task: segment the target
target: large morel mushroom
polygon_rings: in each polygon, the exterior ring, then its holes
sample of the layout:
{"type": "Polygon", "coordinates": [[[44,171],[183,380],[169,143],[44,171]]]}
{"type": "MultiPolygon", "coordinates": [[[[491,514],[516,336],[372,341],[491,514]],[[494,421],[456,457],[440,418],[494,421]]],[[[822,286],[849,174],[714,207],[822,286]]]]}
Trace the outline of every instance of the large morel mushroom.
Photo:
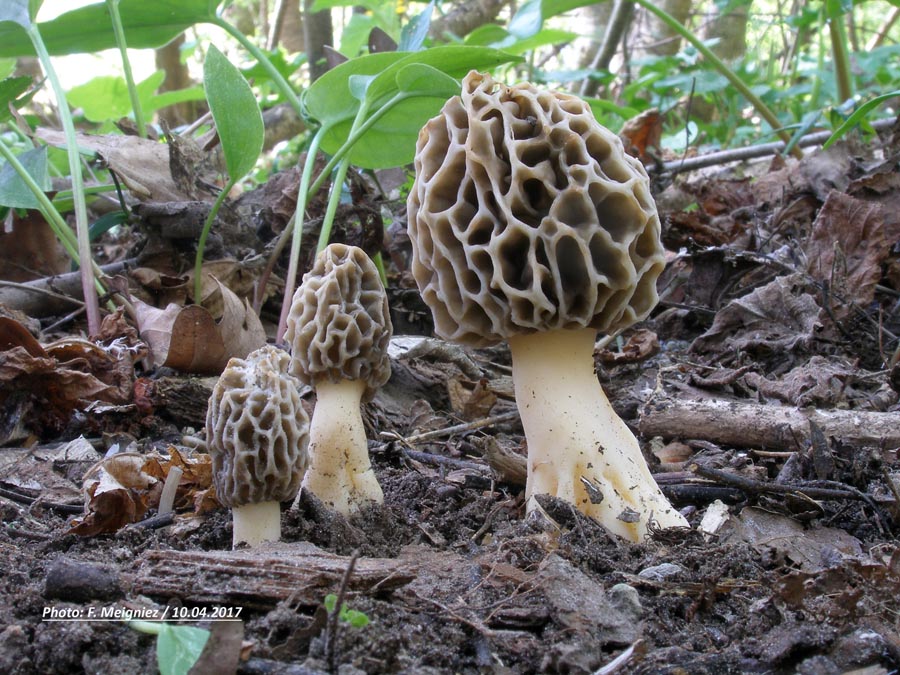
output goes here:
{"type": "Polygon", "coordinates": [[[301,382],[289,374],[290,356],[283,350],[267,345],[251,353],[244,359],[232,358],[214,387],[210,398],[206,420],[207,449],[212,459],[213,479],[219,501],[233,509],[233,545],[245,542],[253,547],[264,541],[277,541],[281,538],[280,502],[292,500],[297,494],[306,468],[309,422],[299,394],[301,382]]]}
{"type": "Polygon", "coordinates": [[[515,394],[528,444],[527,497],[545,493],[567,500],[614,532],[633,541],[645,538],[651,518],[660,527],[685,526],[686,521],[657,488],[635,437],[611,407],[594,372],[593,351],[598,332],[615,333],[646,317],[658,301],[655,283],[664,266],[664,251],[660,241],[660,223],[643,165],[625,154],[620,139],[597,123],[586,103],[574,96],[539,90],[529,84],[507,87],[473,71],[464,79],[461,96],[451,98],[419,134],[415,162],[416,178],[408,199],[408,231],[413,244],[412,272],[442,338],[478,347],[508,341],[512,355],[515,394]]]}
{"type": "Polygon", "coordinates": [[[383,503],[383,492],[371,467],[360,406],[362,401],[371,399],[377,389],[389,379],[391,371],[387,349],[392,333],[387,298],[376,267],[361,248],[332,243],[318,255],[312,268],[304,277],[292,300],[285,337],[291,348],[293,374],[316,389],[317,399],[310,429],[310,465],[302,485],[331,508],[346,515],[357,510],[368,501],[383,503]]]}

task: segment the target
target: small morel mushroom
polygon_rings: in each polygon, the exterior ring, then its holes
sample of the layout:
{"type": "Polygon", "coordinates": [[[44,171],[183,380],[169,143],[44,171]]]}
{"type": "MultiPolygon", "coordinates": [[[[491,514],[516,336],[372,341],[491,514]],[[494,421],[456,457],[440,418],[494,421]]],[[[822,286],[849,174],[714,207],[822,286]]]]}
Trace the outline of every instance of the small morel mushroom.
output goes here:
{"type": "Polygon", "coordinates": [[[528,443],[527,497],[545,493],[565,499],[615,533],[634,541],[644,538],[651,517],[661,528],[687,524],[656,486],[634,435],[611,408],[594,371],[593,350],[598,331],[614,333],[647,316],[657,302],[655,283],[665,264],[659,222],[644,166],[624,153],[620,139],[596,122],[587,104],[574,96],[539,90],[529,84],[507,87],[473,71],[464,79],[461,96],[451,98],[419,134],[415,162],[416,178],[408,199],[408,228],[413,248],[412,273],[434,317],[436,332],[443,338],[472,346],[484,346],[507,340],[511,348],[516,399],[528,443]]]}
{"type": "Polygon", "coordinates": [[[290,357],[284,350],[268,345],[250,353],[245,359],[232,358],[214,387],[209,403],[206,421],[207,449],[212,459],[213,479],[219,501],[233,509],[233,546],[244,542],[254,547],[264,541],[279,541],[281,536],[280,502],[292,500],[298,492],[306,468],[309,424],[299,393],[302,383],[289,373],[290,357]]]}
{"type": "Polygon", "coordinates": [[[376,267],[361,248],[332,243],[317,256],[314,266],[305,276],[292,301],[285,338],[292,350],[292,371],[303,381],[316,387],[317,400],[310,429],[310,465],[302,485],[331,508],[346,515],[360,508],[366,501],[383,502],[383,493],[370,464],[360,405],[363,400],[369,400],[390,377],[390,365],[387,350],[392,331],[387,298],[376,267]]]}

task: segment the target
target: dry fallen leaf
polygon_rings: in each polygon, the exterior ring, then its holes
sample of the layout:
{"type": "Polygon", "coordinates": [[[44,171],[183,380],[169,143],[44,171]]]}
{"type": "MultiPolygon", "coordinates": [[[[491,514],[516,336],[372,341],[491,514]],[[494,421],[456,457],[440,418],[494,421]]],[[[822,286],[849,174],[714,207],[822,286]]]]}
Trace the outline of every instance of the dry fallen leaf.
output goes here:
{"type": "Polygon", "coordinates": [[[137,453],[122,453],[103,460],[90,470],[86,476],[83,488],[85,493],[85,517],[70,521],[70,533],[88,536],[117,531],[126,525],[140,520],[154,501],[158,503],[162,483],[141,471],[146,458],[137,453]]]}
{"type": "Polygon", "coordinates": [[[804,274],[794,274],[780,277],[744,296],[732,301],[716,314],[712,326],[692,343],[690,351],[700,353],[718,353],[725,351],[743,350],[753,352],[783,353],[809,345],[822,325],[820,318],[821,311],[815,299],[807,290],[804,274]]]}
{"type": "Polygon", "coordinates": [[[659,351],[660,345],[656,333],[647,329],[636,329],[628,338],[621,351],[614,352],[608,349],[601,350],[598,355],[601,362],[607,365],[636,362],[648,358],[659,351]]]}
{"type": "Polygon", "coordinates": [[[492,390],[488,382],[484,379],[474,382],[453,377],[447,381],[447,388],[452,408],[462,419],[469,421],[486,417],[497,401],[497,396],[492,390]]]}
{"type": "MultiPolygon", "coordinates": [[[[141,469],[143,473],[164,483],[171,467],[180,468],[183,472],[179,482],[174,504],[175,509],[191,508],[198,512],[201,507],[208,507],[208,497],[215,499],[214,488],[209,495],[212,482],[212,468],[210,455],[200,454],[190,457],[185,457],[175,448],[170,445],[168,459],[158,455],[148,457],[141,469]]],[[[219,506],[217,500],[213,507],[219,506]]]]}
{"type": "Polygon", "coordinates": [[[885,227],[880,205],[860,200],[832,190],[813,223],[813,229],[806,246],[809,274],[828,285],[832,311],[837,318],[844,318],[851,310],[853,305],[866,306],[874,299],[875,288],[882,276],[881,265],[886,260],[893,242],[885,240],[884,231],[885,227]]]}
{"type": "Polygon", "coordinates": [[[231,357],[242,357],[266,343],[266,335],[259,319],[246,300],[242,301],[227,287],[218,282],[218,289],[222,305],[222,314],[218,323],[207,308],[196,305],[182,307],[172,303],[162,310],[135,299],[134,303],[141,336],[150,348],[153,363],[186,372],[209,374],[217,374],[221,372],[231,357]]]}
{"type": "MultiPolygon", "coordinates": [[[[165,144],[133,136],[125,136],[120,134],[94,135],[77,133],[77,146],[97,152],[111,169],[121,178],[134,197],[143,201],[158,202],[177,202],[189,200],[191,196],[181,191],[173,180],[170,168],[169,147],[165,144]]],[[[58,147],[66,147],[66,141],[63,132],[39,127],[36,134],[41,140],[58,147]]]]}

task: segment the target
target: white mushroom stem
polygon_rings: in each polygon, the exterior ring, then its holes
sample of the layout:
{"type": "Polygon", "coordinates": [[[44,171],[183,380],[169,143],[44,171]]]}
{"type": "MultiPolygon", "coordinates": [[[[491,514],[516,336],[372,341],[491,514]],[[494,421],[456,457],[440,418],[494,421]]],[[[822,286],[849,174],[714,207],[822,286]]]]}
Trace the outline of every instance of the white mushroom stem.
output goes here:
{"type": "Polygon", "coordinates": [[[309,459],[310,463],[301,487],[310,491],[319,499],[335,510],[346,515],[356,511],[368,500],[383,504],[383,493],[370,464],[366,437],[361,414],[361,399],[366,387],[363,381],[342,380],[336,383],[321,378],[316,384],[317,401],[310,428],[309,459]]]}
{"type": "Polygon", "coordinates": [[[237,547],[241,543],[245,543],[252,547],[256,547],[265,541],[279,541],[281,537],[281,514],[279,501],[266,501],[268,502],[252,503],[232,508],[233,528],[233,547],[237,547]]]}
{"type": "Polygon", "coordinates": [[[634,435],[612,408],[594,372],[593,351],[597,332],[592,329],[555,330],[510,338],[515,394],[528,445],[528,472],[526,495],[532,509],[534,494],[548,494],[566,500],[616,534],[633,541],[640,541],[646,536],[648,520],[652,519],[661,527],[687,526],[686,520],[668,501],[654,481],[634,435]]]}

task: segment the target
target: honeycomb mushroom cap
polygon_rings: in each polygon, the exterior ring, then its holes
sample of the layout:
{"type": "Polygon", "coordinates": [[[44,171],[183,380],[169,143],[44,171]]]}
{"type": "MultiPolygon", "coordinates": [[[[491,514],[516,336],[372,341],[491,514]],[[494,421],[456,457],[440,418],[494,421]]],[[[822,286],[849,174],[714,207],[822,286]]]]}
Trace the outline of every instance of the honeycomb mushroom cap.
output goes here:
{"type": "Polygon", "coordinates": [[[365,399],[369,399],[390,377],[390,364],[387,350],[392,333],[388,302],[377,268],[362,249],[341,244],[331,244],[317,256],[313,267],[304,277],[293,298],[287,321],[286,341],[290,344],[293,358],[293,373],[309,385],[324,377],[336,382],[343,380],[360,380],[366,383],[365,399]]]}
{"type": "Polygon", "coordinates": [[[300,399],[301,381],[289,374],[290,356],[283,350],[267,345],[249,354],[246,359],[232,358],[214,387],[207,412],[206,425],[208,451],[211,457],[218,500],[229,507],[272,501],[288,501],[298,493],[307,465],[307,449],[309,438],[309,419],[300,399]]]}
{"type": "Polygon", "coordinates": [[[434,317],[436,333],[447,339],[473,346],[487,346],[516,335],[554,329],[591,328],[611,334],[647,316],[658,300],[655,283],[664,266],[664,250],[660,241],[660,223],[645,170],[639,161],[625,154],[619,138],[596,122],[587,104],[578,97],[537,89],[529,83],[507,87],[474,70],[463,80],[462,95],[450,99],[419,133],[415,163],[416,178],[408,199],[408,228],[413,247],[412,273],[434,317]]]}

